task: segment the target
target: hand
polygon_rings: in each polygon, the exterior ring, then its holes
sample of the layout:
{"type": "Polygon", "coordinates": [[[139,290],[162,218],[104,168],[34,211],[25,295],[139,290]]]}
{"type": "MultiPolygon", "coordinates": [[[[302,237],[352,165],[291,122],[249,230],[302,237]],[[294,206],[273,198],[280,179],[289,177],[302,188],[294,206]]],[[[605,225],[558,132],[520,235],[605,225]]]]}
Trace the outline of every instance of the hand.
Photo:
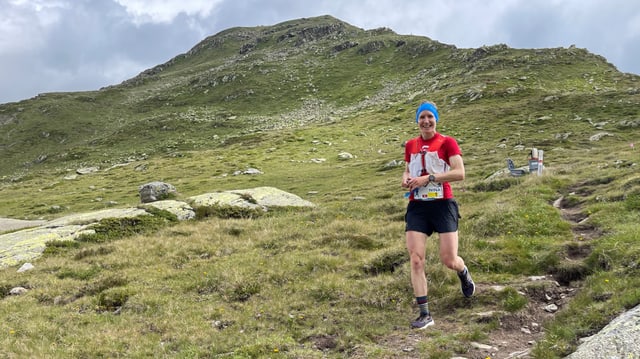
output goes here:
{"type": "Polygon", "coordinates": [[[407,177],[402,183],[402,187],[407,188],[409,187],[409,183],[411,179],[411,177],[407,177]]]}
{"type": "Polygon", "coordinates": [[[413,190],[416,188],[426,185],[426,182],[424,182],[424,176],[417,176],[419,177],[409,178],[408,178],[407,182],[407,186],[411,189],[409,190],[413,190]]]}

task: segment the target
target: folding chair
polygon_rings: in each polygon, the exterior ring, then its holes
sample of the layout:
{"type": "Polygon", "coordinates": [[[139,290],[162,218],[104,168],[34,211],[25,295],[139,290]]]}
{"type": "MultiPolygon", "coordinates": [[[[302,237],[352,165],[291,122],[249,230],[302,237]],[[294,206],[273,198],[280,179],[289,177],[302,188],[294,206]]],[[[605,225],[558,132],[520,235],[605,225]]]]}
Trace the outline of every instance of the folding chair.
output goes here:
{"type": "Polygon", "coordinates": [[[516,168],[514,163],[511,158],[507,158],[507,166],[510,172],[510,175],[516,177],[518,177],[527,174],[527,173],[525,170],[516,168]]]}

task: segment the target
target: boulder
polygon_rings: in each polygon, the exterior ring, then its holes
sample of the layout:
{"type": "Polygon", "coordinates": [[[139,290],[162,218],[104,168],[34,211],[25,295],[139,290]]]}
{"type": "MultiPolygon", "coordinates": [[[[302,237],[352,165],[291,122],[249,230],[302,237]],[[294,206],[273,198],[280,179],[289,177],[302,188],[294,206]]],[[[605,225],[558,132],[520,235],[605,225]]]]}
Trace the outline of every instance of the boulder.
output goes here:
{"type": "MultiPolygon", "coordinates": [[[[141,205],[141,208],[112,208],[86,213],[74,214],[47,221],[27,223],[35,226],[0,235],[0,268],[18,265],[40,257],[48,241],[57,241],[74,240],[82,234],[92,233],[91,225],[107,218],[132,218],[144,215],[152,215],[143,208],[152,207],[168,211],[176,215],[179,221],[195,218],[195,211],[188,203],[174,200],[163,200],[141,205]]],[[[266,210],[273,207],[314,207],[314,204],[290,193],[271,187],[259,187],[250,189],[210,193],[189,198],[195,206],[209,206],[217,204],[255,208],[266,210]]],[[[167,190],[173,190],[173,185],[161,187],[167,190]]]]}
{"type": "Polygon", "coordinates": [[[149,215],[145,210],[136,208],[126,208],[122,209],[109,209],[86,213],[70,215],[49,221],[40,226],[0,235],[0,268],[11,266],[40,257],[46,246],[46,242],[55,241],[75,240],[79,236],[90,231],[87,227],[92,224],[96,223],[105,218],[118,218],[135,217],[141,215],[149,215]]]}
{"type": "Polygon", "coordinates": [[[174,200],[164,200],[162,201],[158,201],[142,205],[143,208],[152,207],[162,210],[165,210],[175,215],[176,215],[177,219],[181,221],[195,219],[195,213],[194,209],[185,202],[174,200]]]}
{"type": "Polygon", "coordinates": [[[312,207],[316,205],[295,195],[278,189],[273,187],[258,187],[256,188],[211,193],[190,197],[190,199],[195,206],[228,205],[250,208],[261,208],[265,210],[272,207],[312,207]]]}
{"type": "Polygon", "coordinates": [[[599,333],[581,340],[582,344],[580,344],[575,352],[566,357],[568,359],[591,358],[636,358],[640,356],[640,347],[637,343],[640,333],[640,305],[632,309],[623,313],[602,329],[599,333]]]}
{"type": "Polygon", "coordinates": [[[147,203],[168,199],[172,194],[176,193],[176,189],[173,185],[163,182],[155,181],[140,186],[139,189],[140,198],[142,203],[147,203]]]}

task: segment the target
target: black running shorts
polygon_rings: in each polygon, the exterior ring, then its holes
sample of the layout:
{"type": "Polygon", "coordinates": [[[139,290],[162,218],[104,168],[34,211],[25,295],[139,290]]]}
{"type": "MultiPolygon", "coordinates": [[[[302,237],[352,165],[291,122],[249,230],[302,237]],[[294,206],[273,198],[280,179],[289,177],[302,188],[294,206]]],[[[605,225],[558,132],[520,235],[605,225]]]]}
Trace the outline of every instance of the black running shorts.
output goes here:
{"type": "Polygon", "coordinates": [[[405,215],[405,223],[406,221],[405,231],[415,231],[424,233],[428,236],[435,232],[440,233],[446,233],[458,231],[458,219],[460,218],[458,204],[454,199],[448,199],[446,200],[424,201],[410,201],[405,215]]]}

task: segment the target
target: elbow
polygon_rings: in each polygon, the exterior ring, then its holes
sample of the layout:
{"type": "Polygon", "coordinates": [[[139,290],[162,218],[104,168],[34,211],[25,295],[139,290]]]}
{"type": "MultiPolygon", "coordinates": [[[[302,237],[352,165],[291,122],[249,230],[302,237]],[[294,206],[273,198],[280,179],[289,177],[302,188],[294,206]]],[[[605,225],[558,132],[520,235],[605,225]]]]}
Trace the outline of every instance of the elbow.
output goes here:
{"type": "Polygon", "coordinates": [[[464,170],[457,172],[454,181],[461,181],[465,179],[465,171],[464,170]]]}

